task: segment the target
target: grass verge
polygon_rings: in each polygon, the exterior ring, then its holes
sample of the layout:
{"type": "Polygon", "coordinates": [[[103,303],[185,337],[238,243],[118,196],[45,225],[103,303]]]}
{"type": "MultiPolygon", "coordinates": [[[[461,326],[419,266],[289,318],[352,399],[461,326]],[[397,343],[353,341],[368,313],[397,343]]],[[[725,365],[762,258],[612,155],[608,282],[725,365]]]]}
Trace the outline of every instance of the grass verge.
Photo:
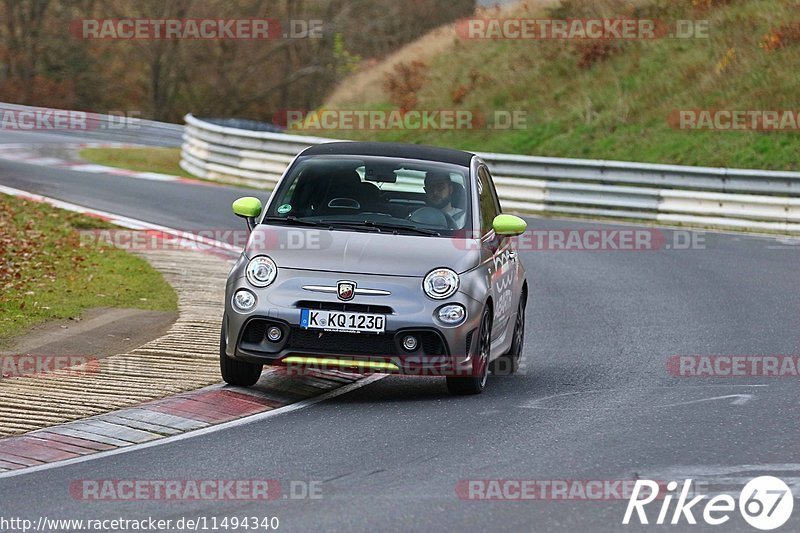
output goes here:
{"type": "Polygon", "coordinates": [[[95,307],[137,308],[146,310],[175,311],[177,307],[177,296],[174,290],[146,260],[108,245],[97,243],[97,239],[82,243],[79,230],[114,228],[110,224],[79,214],[56,209],[47,205],[0,194],[0,345],[23,332],[29,327],[48,320],[78,317],[83,310],[95,307]]]}
{"type": "Polygon", "coordinates": [[[165,148],[148,147],[144,148],[87,148],[80,150],[79,154],[81,158],[93,163],[113,167],[145,172],[152,172],[198,179],[179,167],[180,153],[180,148],[165,148]]]}

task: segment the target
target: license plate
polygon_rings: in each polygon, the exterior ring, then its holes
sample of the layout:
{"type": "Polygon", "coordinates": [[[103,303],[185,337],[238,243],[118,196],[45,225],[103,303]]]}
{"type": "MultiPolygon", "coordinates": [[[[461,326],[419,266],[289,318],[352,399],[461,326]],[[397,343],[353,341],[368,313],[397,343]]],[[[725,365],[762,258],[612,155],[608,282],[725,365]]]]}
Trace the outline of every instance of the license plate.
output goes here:
{"type": "Polygon", "coordinates": [[[305,329],[320,329],[328,331],[332,331],[356,333],[383,333],[385,330],[385,315],[321,310],[302,309],[300,326],[305,329]]]}

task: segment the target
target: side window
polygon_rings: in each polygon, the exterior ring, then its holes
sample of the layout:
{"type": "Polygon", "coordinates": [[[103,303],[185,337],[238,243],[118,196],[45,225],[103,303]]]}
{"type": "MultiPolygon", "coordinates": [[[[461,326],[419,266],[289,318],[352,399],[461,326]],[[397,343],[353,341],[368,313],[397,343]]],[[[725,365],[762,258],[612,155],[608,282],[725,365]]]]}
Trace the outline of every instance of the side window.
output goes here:
{"type": "Polygon", "coordinates": [[[492,223],[495,217],[500,214],[500,208],[495,189],[488,171],[484,166],[479,169],[479,186],[480,194],[479,199],[481,231],[481,235],[486,235],[492,228],[492,223]]]}

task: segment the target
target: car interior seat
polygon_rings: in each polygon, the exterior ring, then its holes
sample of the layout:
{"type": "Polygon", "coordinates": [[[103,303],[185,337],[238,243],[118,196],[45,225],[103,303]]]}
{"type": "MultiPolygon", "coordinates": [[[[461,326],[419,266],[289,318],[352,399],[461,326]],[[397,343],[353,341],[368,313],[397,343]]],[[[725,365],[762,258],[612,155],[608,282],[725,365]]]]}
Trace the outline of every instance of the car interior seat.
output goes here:
{"type": "Polygon", "coordinates": [[[456,208],[466,210],[466,192],[464,186],[459,183],[453,182],[452,183],[451,205],[456,208]]]}
{"type": "Polygon", "coordinates": [[[362,209],[363,184],[358,173],[354,170],[350,169],[343,169],[338,171],[334,171],[328,177],[325,189],[324,199],[320,208],[320,212],[326,214],[345,214],[347,210],[351,209],[361,211],[362,209]]]}

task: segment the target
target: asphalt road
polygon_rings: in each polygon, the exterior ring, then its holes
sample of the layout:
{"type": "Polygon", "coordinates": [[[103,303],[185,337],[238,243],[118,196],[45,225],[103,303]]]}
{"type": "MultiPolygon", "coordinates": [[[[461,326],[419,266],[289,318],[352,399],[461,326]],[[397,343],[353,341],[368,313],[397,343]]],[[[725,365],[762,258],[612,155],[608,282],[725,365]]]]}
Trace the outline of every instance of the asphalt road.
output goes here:
{"type": "MultiPolygon", "coordinates": [[[[799,246],[773,239],[719,234],[695,234],[704,244],[698,249],[645,251],[521,251],[531,284],[523,368],[519,376],[490,378],[486,392],[478,397],[448,397],[442,379],[389,377],[300,411],[186,440],[0,481],[0,515],[32,518],[149,518],[278,516],[281,530],[294,531],[648,531],[655,527],[621,526],[627,500],[587,501],[464,501],[455,489],[468,480],[668,480],[703,479],[718,492],[740,490],[746,480],[764,474],[780,476],[800,494],[800,454],[796,410],[800,396],[797,378],[751,377],[723,378],[673,377],[666,370],[669,356],[689,354],[800,354],[799,246]],[[80,501],[69,493],[71,483],[88,479],[144,480],[277,479],[287,488],[291,482],[317,482],[322,498],[265,502],[80,501]]],[[[181,228],[240,228],[228,206],[242,189],[156,182],[48,169],[0,162],[0,183],[116,213],[181,228]]],[[[687,525],[685,519],[668,531],[754,531],[735,510],[725,526],[687,525]]],[[[610,226],[580,221],[529,219],[531,229],[602,229],[610,226]]],[[[800,530],[798,510],[782,530],[800,530]]],[[[654,503],[648,514],[654,521],[660,504],[654,503]]],[[[670,230],[663,230],[669,244],[675,238],[670,230]]],[[[702,523],[702,510],[693,514],[702,523]]]]}

